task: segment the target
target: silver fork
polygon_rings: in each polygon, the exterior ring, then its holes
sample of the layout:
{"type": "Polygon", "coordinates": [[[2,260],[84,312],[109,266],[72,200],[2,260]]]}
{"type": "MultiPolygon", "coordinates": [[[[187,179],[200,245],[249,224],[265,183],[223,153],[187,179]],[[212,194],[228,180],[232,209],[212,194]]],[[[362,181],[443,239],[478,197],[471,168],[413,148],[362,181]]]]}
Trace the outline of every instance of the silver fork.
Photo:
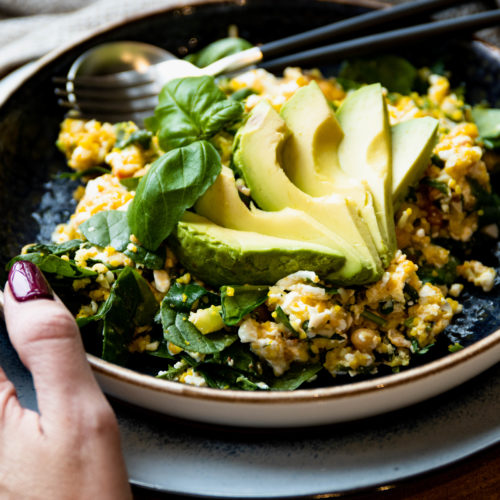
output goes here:
{"type": "Polygon", "coordinates": [[[436,10],[449,4],[456,4],[458,0],[417,0],[379,11],[371,12],[243,51],[224,58],[204,68],[199,68],[184,60],[180,60],[169,54],[169,60],[149,66],[144,72],[133,70],[98,76],[78,76],[75,72],[63,78],[54,78],[55,84],[64,84],[64,88],[55,88],[60,98],[59,104],[78,116],[116,123],[120,121],[132,120],[140,124],[153,113],[161,87],[174,78],[204,75],[214,76],[235,71],[258,63],[261,68],[276,70],[292,65],[314,65],[327,60],[331,61],[397,46],[403,43],[426,40],[430,37],[463,31],[470,32],[500,23],[500,8],[457,18],[447,19],[376,34],[299,52],[294,55],[272,58],[308,44],[318,43],[334,36],[349,34],[357,30],[403,18],[410,18],[414,14],[436,10]]]}

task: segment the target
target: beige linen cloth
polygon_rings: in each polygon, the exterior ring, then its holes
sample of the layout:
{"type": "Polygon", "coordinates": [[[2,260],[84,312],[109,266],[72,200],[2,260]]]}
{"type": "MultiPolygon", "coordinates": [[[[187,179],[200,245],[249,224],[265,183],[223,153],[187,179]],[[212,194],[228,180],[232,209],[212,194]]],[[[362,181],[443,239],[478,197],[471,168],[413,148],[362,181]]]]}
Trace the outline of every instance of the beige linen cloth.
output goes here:
{"type": "MultiPolygon", "coordinates": [[[[145,13],[163,6],[190,4],[194,0],[0,0],[0,78],[19,66],[36,59],[54,49],[83,36],[108,23],[126,19],[137,13],[145,13]]],[[[477,1],[441,13],[435,17],[443,17],[486,9],[486,5],[477,1]]],[[[494,30],[484,30],[480,33],[494,43],[499,43],[500,37],[496,36],[494,30]]],[[[388,0],[392,3],[400,3],[407,0],[388,0]]],[[[489,9],[494,4],[492,0],[489,3],[489,9]]]]}

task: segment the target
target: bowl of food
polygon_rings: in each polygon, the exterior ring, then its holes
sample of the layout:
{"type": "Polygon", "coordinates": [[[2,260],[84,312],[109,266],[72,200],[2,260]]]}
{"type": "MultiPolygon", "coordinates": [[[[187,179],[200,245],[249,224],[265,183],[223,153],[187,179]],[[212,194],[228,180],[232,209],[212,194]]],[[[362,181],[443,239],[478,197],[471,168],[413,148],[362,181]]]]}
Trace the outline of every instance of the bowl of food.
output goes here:
{"type": "Polygon", "coordinates": [[[492,107],[499,98],[500,52],[483,42],[450,38],[431,42],[316,67],[291,67],[277,75],[258,68],[230,77],[193,77],[169,82],[160,93],[157,109],[144,126],[127,121],[111,124],[65,116],[54,98],[51,77],[64,74],[83,51],[106,41],[129,39],[156,44],[201,65],[217,53],[218,39],[238,50],[367,11],[363,2],[260,2],[194,2],[187,8],[168,8],[106,29],[43,60],[0,107],[0,168],[2,269],[21,259],[36,262],[77,319],[93,370],[106,393],[142,407],[183,418],[226,425],[284,427],[332,423],[374,415],[426,399],[468,380],[500,360],[500,298],[496,279],[500,198],[496,195],[500,112],[492,107]]]}

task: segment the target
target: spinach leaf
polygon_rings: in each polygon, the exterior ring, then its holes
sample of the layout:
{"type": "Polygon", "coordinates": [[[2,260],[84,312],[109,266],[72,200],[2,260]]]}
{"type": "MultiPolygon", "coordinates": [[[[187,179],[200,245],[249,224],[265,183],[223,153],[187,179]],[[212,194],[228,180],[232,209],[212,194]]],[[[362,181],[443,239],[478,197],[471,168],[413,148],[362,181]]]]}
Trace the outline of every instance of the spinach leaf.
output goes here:
{"type": "Polygon", "coordinates": [[[265,286],[251,285],[234,285],[220,287],[222,310],[222,319],[226,325],[233,326],[239,323],[243,317],[265,302],[268,293],[269,287],[265,286]]]}
{"type": "Polygon", "coordinates": [[[204,67],[222,58],[242,51],[250,48],[253,46],[247,41],[237,37],[230,37],[228,38],[220,39],[208,45],[197,53],[189,55],[186,59],[199,67],[204,67]]]}
{"type": "Polygon", "coordinates": [[[367,59],[354,59],[343,63],[340,70],[339,77],[344,80],[354,82],[375,83],[379,82],[391,92],[397,92],[403,94],[409,94],[413,89],[418,73],[415,67],[406,60],[400,57],[392,55],[386,55],[367,59]]]}
{"type": "Polygon", "coordinates": [[[242,344],[237,342],[224,349],[222,352],[214,354],[210,362],[223,365],[228,366],[243,373],[250,374],[253,376],[258,376],[259,359],[251,352],[248,344],[242,344]]]}
{"type": "Polygon", "coordinates": [[[213,184],[221,169],[221,163],[219,155],[213,145],[206,141],[198,141],[186,146],[170,151],[159,158],[152,164],[148,172],[140,181],[134,198],[128,210],[128,223],[132,232],[147,249],[156,250],[161,243],[172,231],[186,209],[191,207],[202,194],[213,184]]]}
{"type": "Polygon", "coordinates": [[[150,147],[153,135],[151,131],[145,130],[136,130],[129,134],[125,133],[123,130],[119,130],[117,136],[117,140],[115,144],[115,148],[119,149],[123,149],[131,145],[137,144],[144,149],[148,149],[150,147]]]}
{"type": "Polygon", "coordinates": [[[110,210],[97,213],[78,227],[90,243],[102,247],[112,247],[118,251],[123,253],[137,263],[143,264],[150,269],[163,269],[165,254],[163,250],[153,252],[141,246],[136,246],[135,251],[127,248],[130,241],[131,232],[128,223],[127,213],[115,210],[110,210]]]}
{"type": "Polygon", "coordinates": [[[210,354],[222,351],[236,340],[237,335],[228,333],[224,331],[203,335],[188,319],[186,314],[177,312],[168,305],[164,300],[161,306],[161,317],[165,340],[172,342],[175,345],[189,351],[204,354],[210,354]]]}
{"type": "Polygon", "coordinates": [[[218,303],[219,297],[196,283],[182,284],[175,282],[170,288],[163,301],[168,304],[173,310],[180,312],[189,312],[197,301],[203,297],[207,296],[207,305],[218,303]]]}
{"type": "Polygon", "coordinates": [[[159,143],[162,149],[166,151],[187,145],[198,140],[208,139],[226,126],[239,120],[243,113],[243,105],[239,102],[227,98],[215,83],[213,77],[203,76],[177,79],[171,81],[164,86],[159,97],[159,104],[152,119],[147,122],[147,126],[154,132],[158,132],[159,143]]]}
{"type": "Polygon", "coordinates": [[[433,266],[428,264],[420,265],[417,274],[423,283],[429,282],[436,285],[450,285],[456,282],[457,278],[457,273],[456,269],[459,262],[454,256],[450,255],[448,262],[439,268],[433,266]]]}
{"type": "Polygon", "coordinates": [[[35,252],[51,254],[58,256],[65,254],[71,254],[78,250],[83,242],[82,240],[75,239],[59,244],[40,244],[42,243],[34,244],[29,246],[29,253],[37,253],[35,252]]]}
{"type": "Polygon", "coordinates": [[[500,138],[500,109],[485,108],[476,106],[472,108],[471,112],[473,120],[477,126],[479,134],[482,139],[486,139],[492,141],[500,138]]]}
{"type": "Polygon", "coordinates": [[[322,368],[322,364],[305,365],[297,364],[281,376],[275,379],[270,385],[270,390],[291,391],[296,389],[316,375],[322,368]]]}
{"type": "Polygon", "coordinates": [[[138,272],[127,266],[121,273],[113,285],[109,296],[101,311],[100,318],[104,319],[103,330],[103,342],[102,359],[119,364],[125,364],[129,356],[128,345],[133,337],[135,327],[148,325],[153,323],[153,319],[159,306],[147,283],[138,272]]]}
{"type": "Polygon", "coordinates": [[[477,180],[467,176],[467,181],[469,182],[473,195],[477,198],[476,210],[482,210],[482,215],[480,215],[479,221],[481,226],[487,225],[493,223],[497,223],[500,219],[500,196],[493,192],[489,192],[481,186],[477,180]]]}
{"type": "Polygon", "coordinates": [[[243,390],[259,390],[263,389],[259,385],[246,375],[226,366],[216,366],[204,363],[197,367],[197,371],[203,376],[208,386],[212,388],[222,389],[243,390]]]}
{"type": "Polygon", "coordinates": [[[90,277],[97,276],[97,273],[88,269],[78,267],[72,260],[65,260],[58,256],[53,254],[47,254],[36,252],[19,255],[15,257],[7,264],[6,269],[9,270],[16,261],[29,261],[37,265],[43,273],[55,274],[58,277],[77,279],[85,277],[90,277]]]}

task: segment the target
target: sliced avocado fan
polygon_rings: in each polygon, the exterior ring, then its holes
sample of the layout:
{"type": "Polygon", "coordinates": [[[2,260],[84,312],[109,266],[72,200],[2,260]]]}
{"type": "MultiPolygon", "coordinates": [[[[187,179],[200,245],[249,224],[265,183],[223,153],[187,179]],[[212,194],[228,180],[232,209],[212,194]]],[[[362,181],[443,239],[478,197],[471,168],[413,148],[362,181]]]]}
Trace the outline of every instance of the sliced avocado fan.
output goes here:
{"type": "Polygon", "coordinates": [[[348,175],[341,167],[338,156],[338,149],[344,137],[342,129],[333,111],[317,83],[313,81],[308,85],[299,89],[281,109],[281,113],[291,134],[283,149],[283,168],[292,182],[303,191],[312,196],[324,196],[335,193],[350,199],[367,225],[376,248],[384,266],[388,265],[393,256],[381,233],[373,204],[372,196],[367,184],[355,177],[348,175]]]}
{"type": "Polygon", "coordinates": [[[320,197],[313,197],[305,193],[292,183],[285,173],[281,165],[282,150],[289,133],[284,121],[276,111],[265,101],[261,101],[252,111],[246,123],[239,131],[235,140],[236,148],[233,155],[233,161],[241,173],[251,191],[251,195],[260,208],[269,211],[278,211],[288,207],[303,211],[328,228],[338,239],[339,247],[346,259],[344,266],[339,272],[338,279],[345,284],[365,283],[376,280],[382,274],[382,265],[366,222],[359,216],[357,208],[351,199],[336,194],[320,197]]]}
{"type": "Polygon", "coordinates": [[[282,277],[302,269],[310,269],[328,280],[331,274],[336,275],[338,268],[344,263],[344,258],[335,251],[327,247],[313,243],[275,237],[253,232],[224,228],[194,213],[186,212],[174,232],[169,238],[169,244],[176,253],[182,265],[189,269],[199,278],[211,285],[230,284],[273,284],[282,277]]]}

